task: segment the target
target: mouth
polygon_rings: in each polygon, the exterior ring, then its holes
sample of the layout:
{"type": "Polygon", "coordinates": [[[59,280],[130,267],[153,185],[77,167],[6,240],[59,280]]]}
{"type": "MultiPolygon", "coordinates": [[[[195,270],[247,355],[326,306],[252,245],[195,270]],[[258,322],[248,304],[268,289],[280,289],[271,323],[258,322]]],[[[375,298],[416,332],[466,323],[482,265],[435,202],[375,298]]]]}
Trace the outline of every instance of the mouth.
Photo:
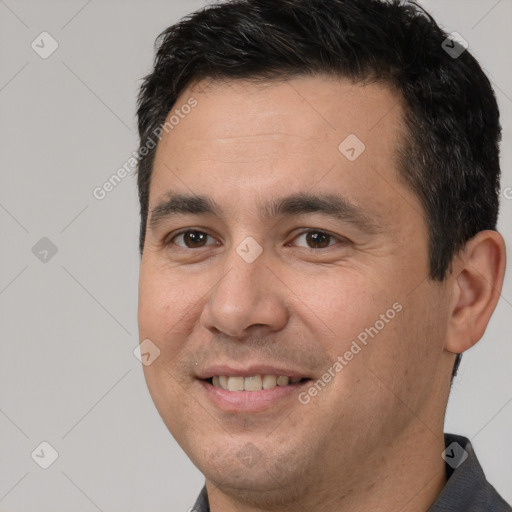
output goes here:
{"type": "Polygon", "coordinates": [[[244,367],[226,364],[214,365],[198,370],[195,376],[205,399],[222,411],[232,413],[247,413],[266,412],[270,414],[277,414],[285,408],[293,407],[299,404],[298,397],[303,387],[309,386],[313,376],[308,371],[297,367],[293,368],[279,365],[259,363],[244,367]]]}
{"type": "Polygon", "coordinates": [[[215,388],[219,388],[231,392],[239,392],[243,391],[250,392],[255,392],[273,389],[277,387],[284,387],[297,386],[312,379],[297,376],[293,376],[265,374],[248,376],[234,375],[215,375],[209,378],[203,380],[211,385],[215,388]]]}
{"type": "Polygon", "coordinates": [[[310,385],[311,378],[302,376],[292,371],[267,367],[263,367],[244,370],[221,367],[215,369],[210,369],[206,375],[197,376],[198,382],[203,390],[206,399],[216,406],[219,410],[230,413],[262,413],[277,414],[285,408],[297,406],[299,402],[297,398],[302,387],[310,385]]]}

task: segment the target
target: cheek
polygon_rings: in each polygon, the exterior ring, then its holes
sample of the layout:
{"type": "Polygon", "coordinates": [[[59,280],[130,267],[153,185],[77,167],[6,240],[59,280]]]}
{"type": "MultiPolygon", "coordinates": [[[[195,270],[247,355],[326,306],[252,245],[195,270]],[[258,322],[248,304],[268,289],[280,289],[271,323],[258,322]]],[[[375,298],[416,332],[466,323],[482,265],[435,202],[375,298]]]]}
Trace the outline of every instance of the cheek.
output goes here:
{"type": "Polygon", "coordinates": [[[333,272],[304,279],[294,288],[297,298],[294,308],[300,324],[308,325],[311,337],[310,351],[314,344],[326,354],[329,365],[325,370],[335,376],[332,380],[333,399],[345,403],[350,397],[359,396],[369,407],[369,411],[379,404],[371,399],[383,391],[390,394],[383,382],[393,387],[401,385],[415,373],[407,377],[404,372],[411,367],[411,361],[418,363],[418,345],[423,351],[425,334],[428,330],[417,323],[418,311],[423,309],[422,305],[412,303],[397,280],[384,280],[383,276],[369,276],[350,269],[333,269],[333,272]]]}
{"type": "Polygon", "coordinates": [[[189,307],[186,295],[187,287],[183,287],[183,283],[171,278],[169,269],[164,269],[157,265],[151,267],[146,261],[140,268],[138,311],[139,337],[141,341],[148,339],[159,348],[159,356],[149,365],[143,365],[144,376],[151,396],[164,422],[171,431],[180,431],[182,419],[180,415],[171,414],[171,412],[182,408],[182,393],[184,377],[180,372],[180,354],[184,347],[187,337],[185,324],[189,307]]]}
{"type": "Polygon", "coordinates": [[[315,339],[326,347],[333,357],[343,352],[358,335],[364,340],[366,330],[374,328],[376,321],[379,332],[388,326],[398,314],[392,305],[396,302],[396,295],[388,284],[380,282],[379,277],[367,275],[353,268],[335,268],[304,277],[303,275],[290,276],[290,281],[294,282],[292,298],[296,315],[301,316],[300,321],[311,326],[315,339]],[[381,314],[385,315],[385,325],[380,318],[381,314]]]}
{"type": "Polygon", "coordinates": [[[188,298],[188,293],[191,293],[194,286],[187,286],[168,270],[152,267],[148,264],[141,266],[139,285],[138,315],[139,333],[142,339],[146,337],[162,344],[173,331],[182,329],[188,317],[187,313],[191,306],[191,302],[188,298]]]}
{"type": "Polygon", "coordinates": [[[442,297],[432,294],[427,286],[421,286],[411,294],[403,294],[399,299],[402,309],[369,343],[365,351],[365,370],[369,377],[375,384],[375,393],[381,396],[383,403],[387,398],[397,413],[409,418],[411,411],[420,411],[426,404],[432,391],[442,354],[446,329],[446,313],[443,313],[442,297]]]}

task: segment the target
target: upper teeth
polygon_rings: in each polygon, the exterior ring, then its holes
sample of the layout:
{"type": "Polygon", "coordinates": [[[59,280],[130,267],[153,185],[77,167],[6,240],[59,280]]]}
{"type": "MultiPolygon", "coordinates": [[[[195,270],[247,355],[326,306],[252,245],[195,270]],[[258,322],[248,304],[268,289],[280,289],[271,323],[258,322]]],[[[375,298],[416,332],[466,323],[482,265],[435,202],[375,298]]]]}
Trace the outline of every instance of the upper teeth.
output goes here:
{"type": "Polygon", "coordinates": [[[269,389],[278,386],[285,386],[291,383],[296,383],[300,381],[301,377],[294,378],[290,378],[287,376],[263,375],[257,375],[246,377],[238,376],[213,376],[212,381],[213,385],[231,391],[259,391],[263,389],[269,389]]]}

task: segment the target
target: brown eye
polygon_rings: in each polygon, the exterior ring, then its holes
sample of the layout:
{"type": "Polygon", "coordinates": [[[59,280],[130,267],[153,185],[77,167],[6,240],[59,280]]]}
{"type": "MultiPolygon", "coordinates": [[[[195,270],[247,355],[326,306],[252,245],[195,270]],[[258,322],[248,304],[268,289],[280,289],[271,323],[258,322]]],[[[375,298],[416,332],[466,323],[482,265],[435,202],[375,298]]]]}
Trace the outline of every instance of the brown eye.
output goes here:
{"type": "Polygon", "coordinates": [[[320,231],[308,231],[303,233],[296,238],[294,243],[297,245],[313,249],[322,249],[332,245],[335,243],[335,239],[333,235],[320,231]],[[304,240],[304,243],[296,243],[300,240],[304,240]]]}
{"type": "Polygon", "coordinates": [[[314,248],[323,248],[329,246],[330,239],[333,238],[329,235],[321,232],[310,232],[306,234],[306,240],[308,244],[314,248]]]}
{"type": "Polygon", "coordinates": [[[204,232],[195,230],[190,230],[182,232],[176,235],[172,240],[175,244],[181,247],[188,248],[199,248],[203,247],[207,245],[208,234],[204,232]]]}

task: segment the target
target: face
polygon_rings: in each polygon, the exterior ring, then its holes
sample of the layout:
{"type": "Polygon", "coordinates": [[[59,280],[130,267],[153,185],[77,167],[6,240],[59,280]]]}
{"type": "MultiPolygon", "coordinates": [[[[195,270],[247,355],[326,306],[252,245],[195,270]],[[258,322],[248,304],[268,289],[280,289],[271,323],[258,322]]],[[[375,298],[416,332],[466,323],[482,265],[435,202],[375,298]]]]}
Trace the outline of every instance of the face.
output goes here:
{"type": "Polygon", "coordinates": [[[337,480],[351,488],[381,471],[385,453],[404,440],[424,433],[439,422],[439,396],[438,375],[446,332],[448,293],[443,285],[428,279],[427,231],[420,202],[399,178],[394,155],[401,139],[402,108],[396,96],[385,85],[355,85],[345,80],[303,76],[286,82],[254,85],[247,82],[207,83],[184,90],[174,109],[194,99],[198,104],[163,136],[158,147],[150,188],[149,217],[140,273],[139,318],[140,339],[157,346],[161,354],[143,369],[150,393],[167,427],[208,481],[223,490],[247,495],[264,491],[267,496],[297,496],[337,480]]]}

